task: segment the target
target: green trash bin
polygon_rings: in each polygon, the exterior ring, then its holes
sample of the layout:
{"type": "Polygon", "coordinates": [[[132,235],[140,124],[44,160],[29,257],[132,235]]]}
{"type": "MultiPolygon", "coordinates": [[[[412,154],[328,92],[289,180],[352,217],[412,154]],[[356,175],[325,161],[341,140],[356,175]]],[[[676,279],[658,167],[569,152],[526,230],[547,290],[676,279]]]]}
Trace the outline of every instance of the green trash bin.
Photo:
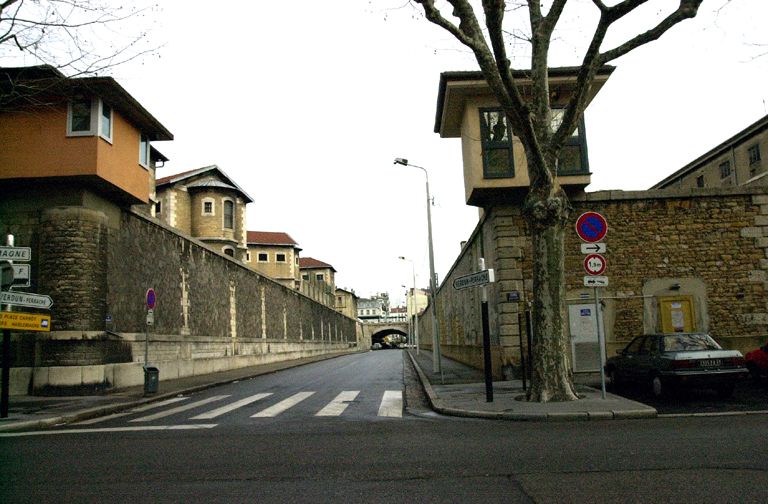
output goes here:
{"type": "Polygon", "coordinates": [[[159,368],[152,366],[144,366],[144,393],[145,395],[157,393],[158,389],[159,379],[159,368]]]}

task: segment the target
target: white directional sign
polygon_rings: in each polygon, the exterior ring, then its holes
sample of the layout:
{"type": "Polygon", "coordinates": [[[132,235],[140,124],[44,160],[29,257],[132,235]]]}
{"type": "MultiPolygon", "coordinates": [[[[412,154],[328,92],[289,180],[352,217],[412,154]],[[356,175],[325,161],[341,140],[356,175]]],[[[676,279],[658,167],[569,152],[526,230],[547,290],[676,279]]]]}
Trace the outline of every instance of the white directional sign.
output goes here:
{"type": "Polygon", "coordinates": [[[487,284],[495,281],[494,273],[494,269],[488,269],[468,275],[457,277],[453,282],[453,287],[458,290],[487,284]]]}
{"type": "Polygon", "coordinates": [[[30,264],[13,264],[12,267],[13,267],[14,275],[13,285],[19,287],[30,287],[30,264]]]}
{"type": "Polygon", "coordinates": [[[581,254],[604,254],[607,250],[606,244],[603,242],[599,242],[595,243],[581,243],[581,254]]]}
{"type": "Polygon", "coordinates": [[[18,247],[0,246],[0,260],[31,261],[31,247],[18,247]]]}
{"type": "Polygon", "coordinates": [[[0,304],[4,304],[37,308],[48,309],[52,306],[53,302],[50,296],[31,293],[3,292],[0,292],[0,304]]]}
{"type": "Polygon", "coordinates": [[[584,276],[583,279],[585,287],[608,287],[608,276],[584,276]]]}

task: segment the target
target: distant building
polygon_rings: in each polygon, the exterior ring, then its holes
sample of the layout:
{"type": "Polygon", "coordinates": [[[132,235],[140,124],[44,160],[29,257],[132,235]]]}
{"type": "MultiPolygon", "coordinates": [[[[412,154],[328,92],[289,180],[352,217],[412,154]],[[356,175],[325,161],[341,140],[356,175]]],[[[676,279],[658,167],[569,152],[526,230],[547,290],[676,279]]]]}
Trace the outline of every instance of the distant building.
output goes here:
{"type": "Polygon", "coordinates": [[[758,185],[763,186],[768,185],[768,162],[761,160],[768,150],[768,114],[746,128],[656,184],[650,189],[663,189],[674,188],[679,189],[758,185]]]}
{"type": "Polygon", "coordinates": [[[246,236],[246,205],[254,200],[216,165],[212,165],[166,177],[157,180],[156,185],[157,201],[154,212],[156,217],[171,226],[205,243],[211,248],[241,261],[245,260],[247,251],[246,236]]]}
{"type": "Polygon", "coordinates": [[[406,304],[408,318],[414,315],[420,315],[429,303],[429,291],[422,289],[414,289],[412,288],[407,291],[406,304]]]}
{"type": "Polygon", "coordinates": [[[300,259],[299,254],[301,250],[296,242],[289,234],[281,232],[247,231],[247,253],[244,261],[253,269],[271,278],[288,287],[299,290],[301,286],[300,259]]]}
{"type": "Polygon", "coordinates": [[[353,290],[349,290],[340,288],[336,288],[335,295],[335,310],[351,318],[357,318],[357,303],[358,299],[353,290]]]}
{"type": "Polygon", "coordinates": [[[335,306],[335,268],[329,264],[311,257],[303,257],[299,259],[301,279],[301,292],[315,300],[329,306],[335,306]]]}
{"type": "Polygon", "coordinates": [[[389,297],[387,293],[381,293],[368,298],[362,298],[358,299],[357,317],[361,320],[369,322],[378,322],[386,319],[389,313],[389,297]]]}

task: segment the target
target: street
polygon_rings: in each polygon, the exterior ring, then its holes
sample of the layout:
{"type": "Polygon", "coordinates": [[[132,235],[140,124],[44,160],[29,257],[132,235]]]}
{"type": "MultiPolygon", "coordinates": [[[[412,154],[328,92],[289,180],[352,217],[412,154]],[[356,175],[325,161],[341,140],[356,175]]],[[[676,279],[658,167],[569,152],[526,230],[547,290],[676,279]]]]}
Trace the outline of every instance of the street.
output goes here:
{"type": "Polygon", "coordinates": [[[9,433],[0,438],[0,500],[5,503],[28,502],[515,502],[531,503],[638,502],[765,502],[768,483],[768,444],[764,442],[766,421],[763,415],[616,421],[539,422],[510,422],[443,417],[429,411],[420,401],[414,375],[402,351],[388,350],[345,356],[215,388],[162,406],[35,433],[9,433]],[[405,398],[404,408],[398,405],[397,398],[405,398]]]}

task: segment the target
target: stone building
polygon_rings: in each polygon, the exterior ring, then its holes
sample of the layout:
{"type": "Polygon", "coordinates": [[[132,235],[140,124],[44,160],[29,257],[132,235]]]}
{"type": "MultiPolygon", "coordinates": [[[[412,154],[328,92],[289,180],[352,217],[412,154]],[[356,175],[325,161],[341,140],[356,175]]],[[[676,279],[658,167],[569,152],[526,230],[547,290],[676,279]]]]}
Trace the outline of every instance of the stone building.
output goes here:
{"type": "Polygon", "coordinates": [[[763,186],[768,185],[768,162],[761,159],[768,150],[768,114],[752,124],[654,185],[651,189],[683,189],[759,185],[763,186]]]}
{"type": "MultiPolygon", "coordinates": [[[[208,167],[163,179],[155,202],[155,170],[165,159],[150,143],[173,139],[172,134],[111,77],[68,78],[49,66],[18,68],[0,68],[0,233],[15,235],[15,246],[30,248],[30,287],[20,289],[51,297],[50,332],[11,332],[10,394],[90,393],[142,384],[145,363],[158,367],[160,381],[270,362],[329,353],[355,351],[359,333],[357,321],[250,269],[242,262],[246,252],[244,209],[251,198],[217,167],[208,167]],[[156,293],[156,305],[150,319],[146,295],[150,288],[156,293]]],[[[39,313],[40,309],[12,307],[14,311],[39,313]]]]}
{"type": "Polygon", "coordinates": [[[248,251],[245,261],[251,268],[271,278],[288,287],[299,290],[301,286],[300,259],[300,251],[302,250],[291,236],[282,232],[248,231],[247,236],[248,251]]]}
{"type": "MultiPolygon", "coordinates": [[[[616,191],[586,192],[590,177],[583,118],[561,163],[558,180],[568,194],[573,206],[574,232],[566,234],[567,329],[571,337],[571,362],[575,372],[599,370],[601,359],[597,336],[598,323],[606,337],[606,354],[611,355],[637,335],[656,332],[707,331],[724,346],[744,351],[764,342],[768,333],[768,189],[755,184],[712,188],[684,188],[632,192],[616,191]],[[599,212],[607,219],[606,252],[608,285],[599,292],[600,304],[595,304],[595,289],[586,286],[584,260],[575,226],[578,216],[587,211],[599,212]]],[[[429,306],[418,322],[422,345],[431,346],[431,312],[436,310],[442,354],[482,368],[482,332],[480,289],[454,290],[453,279],[477,271],[478,259],[484,257],[487,267],[495,270],[496,282],[488,286],[493,372],[498,377],[520,374],[521,359],[526,355],[530,302],[536,294],[532,289],[531,237],[520,207],[529,183],[525,155],[519,141],[506,126],[497,102],[478,72],[451,72],[441,75],[435,129],[441,136],[462,138],[466,203],[479,207],[480,221],[436,292],[436,306],[429,306]]],[[[551,69],[553,96],[566,100],[575,69],[551,69]]],[[[742,143],[734,142],[737,160],[742,144],[747,155],[756,136],[742,143]]],[[[610,76],[610,67],[599,74],[595,94],[610,76]]],[[[519,82],[525,87],[525,74],[518,74],[519,82]]]]}
{"type": "Polygon", "coordinates": [[[301,292],[305,294],[319,302],[331,307],[335,306],[335,276],[336,270],[332,265],[311,257],[303,257],[299,259],[301,279],[301,292]]]}
{"type": "Polygon", "coordinates": [[[245,261],[247,252],[246,233],[246,205],[254,200],[216,165],[213,165],[158,179],[156,183],[156,192],[155,217],[173,227],[197,239],[228,256],[245,261]]]}
{"type": "Polygon", "coordinates": [[[357,318],[357,308],[358,298],[352,289],[351,290],[340,288],[336,288],[335,297],[335,309],[340,312],[351,318],[357,318]]]}

